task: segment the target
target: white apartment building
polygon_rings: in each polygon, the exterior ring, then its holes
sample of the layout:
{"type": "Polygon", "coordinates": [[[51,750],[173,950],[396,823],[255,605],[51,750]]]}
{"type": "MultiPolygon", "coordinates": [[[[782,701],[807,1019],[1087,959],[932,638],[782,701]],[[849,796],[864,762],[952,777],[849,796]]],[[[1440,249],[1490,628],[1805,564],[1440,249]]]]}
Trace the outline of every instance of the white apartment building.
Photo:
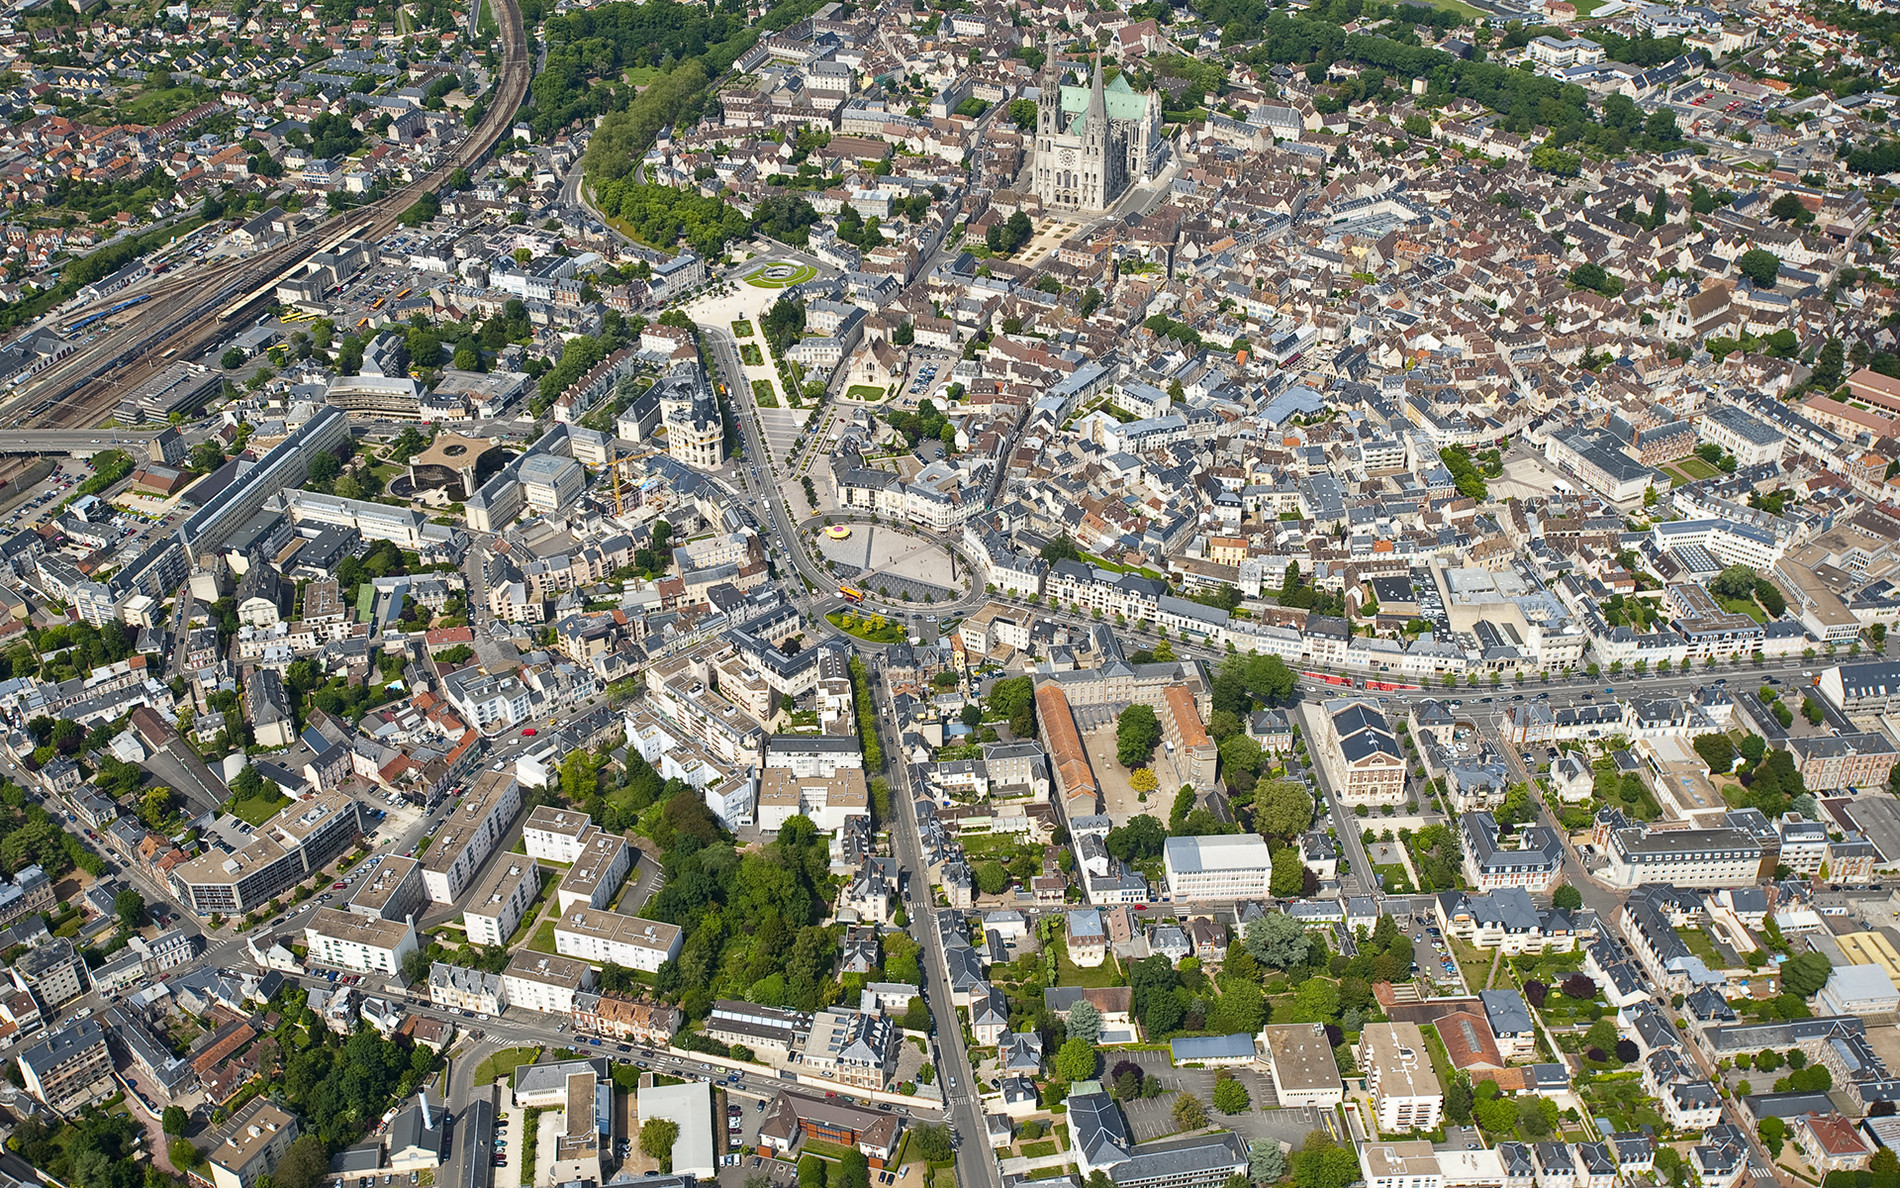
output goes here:
{"type": "Polygon", "coordinates": [[[1601,877],[1620,887],[1633,887],[1646,883],[1672,884],[1681,887],[1728,887],[1752,885],[1760,874],[1762,851],[1760,844],[1744,831],[1730,829],[1651,830],[1643,826],[1614,830],[1605,849],[1610,860],[1601,877]]]}
{"type": "Polygon", "coordinates": [[[407,923],[370,918],[334,908],[317,909],[304,931],[310,964],[362,973],[377,972],[392,976],[400,974],[403,959],[418,947],[415,929],[407,923]]]}
{"type": "Polygon", "coordinates": [[[1445,1188],[1445,1178],[1440,1167],[1437,1153],[1429,1141],[1364,1143],[1360,1146],[1359,1157],[1366,1188],[1445,1188]]]}
{"type": "Polygon", "coordinates": [[[556,950],[560,955],[576,957],[597,965],[613,964],[645,972],[656,972],[664,962],[677,957],[681,946],[681,931],[677,925],[587,908],[576,907],[563,913],[555,929],[556,950]]]}
{"type": "Polygon", "coordinates": [[[536,806],[524,823],[523,834],[524,847],[529,858],[572,864],[580,857],[584,833],[593,827],[589,815],[578,810],[546,805],[536,806]]]}
{"type": "Polygon", "coordinates": [[[465,907],[464,918],[468,939],[474,943],[496,946],[505,946],[536,899],[541,887],[541,868],[531,859],[515,856],[500,864],[486,884],[481,886],[465,907]]]}
{"type": "Polygon", "coordinates": [[[500,978],[509,1005],[551,1014],[570,1015],[574,1008],[576,994],[593,990],[596,983],[595,970],[585,962],[574,958],[523,951],[515,956],[500,978]]]}
{"type": "Polygon", "coordinates": [[[830,833],[841,830],[850,817],[870,815],[868,784],[863,770],[858,768],[840,768],[830,777],[813,776],[801,777],[786,768],[767,767],[761,770],[756,813],[760,830],[769,833],[778,832],[790,817],[800,814],[810,818],[820,831],[830,833]]]}
{"type": "Polygon", "coordinates": [[[421,857],[424,887],[432,902],[453,903],[467,890],[470,881],[512,823],[522,804],[519,784],[511,773],[487,770],[450,813],[421,857]]]}
{"type": "Polygon", "coordinates": [[[1232,835],[1167,838],[1163,851],[1168,888],[1176,900],[1218,899],[1225,900],[1270,898],[1271,857],[1266,840],[1255,834],[1232,835]]]}
{"type": "Polygon", "coordinates": [[[562,878],[556,892],[561,912],[579,905],[602,910],[609,905],[633,864],[634,851],[624,838],[590,826],[580,851],[572,866],[562,878]]]}
{"type": "Polygon", "coordinates": [[[1443,1092],[1432,1067],[1420,1027],[1410,1022],[1369,1023],[1363,1031],[1357,1057],[1374,1097],[1379,1131],[1385,1134],[1433,1130],[1438,1124],[1443,1108],[1443,1092]]]}

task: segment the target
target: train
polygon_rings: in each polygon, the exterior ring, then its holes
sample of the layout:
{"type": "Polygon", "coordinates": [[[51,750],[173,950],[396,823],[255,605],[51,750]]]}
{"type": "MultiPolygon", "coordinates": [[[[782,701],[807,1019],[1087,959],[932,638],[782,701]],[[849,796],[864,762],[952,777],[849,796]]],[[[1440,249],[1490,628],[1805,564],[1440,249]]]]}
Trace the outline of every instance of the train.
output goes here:
{"type": "Polygon", "coordinates": [[[1333,685],[1350,688],[1354,685],[1351,677],[1312,671],[1301,671],[1300,676],[1333,685]]]}
{"type": "Polygon", "coordinates": [[[116,303],[105,309],[97,311],[68,324],[64,328],[64,332],[68,335],[74,334],[107,317],[150,300],[151,293],[135,296],[116,303]]]}
{"type": "Polygon", "coordinates": [[[1412,691],[1420,689],[1420,685],[1407,683],[1373,680],[1368,678],[1364,682],[1364,686],[1368,691],[1383,692],[1393,692],[1412,691]]]}

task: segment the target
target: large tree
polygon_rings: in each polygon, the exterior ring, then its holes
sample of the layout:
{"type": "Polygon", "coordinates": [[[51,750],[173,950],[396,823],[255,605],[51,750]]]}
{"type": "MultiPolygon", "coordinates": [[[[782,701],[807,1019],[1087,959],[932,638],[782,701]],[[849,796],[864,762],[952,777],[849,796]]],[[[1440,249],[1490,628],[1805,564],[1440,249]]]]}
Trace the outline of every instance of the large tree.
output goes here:
{"type": "Polygon", "coordinates": [[[1117,760],[1124,768],[1131,769],[1148,765],[1154,750],[1162,738],[1158,719],[1152,707],[1137,703],[1129,706],[1121,713],[1117,727],[1117,760]]]}
{"type": "Polygon", "coordinates": [[[639,1145],[642,1152],[661,1164],[661,1171],[671,1172],[673,1149],[681,1131],[678,1123],[668,1119],[650,1118],[642,1124],[639,1134],[639,1145]]]}
{"type": "Polygon", "coordinates": [[[1283,839],[1290,839],[1305,831],[1312,821],[1314,810],[1314,798],[1307,786],[1294,779],[1275,779],[1258,785],[1255,790],[1254,806],[1255,812],[1254,823],[1258,832],[1265,836],[1283,839]]]}
{"type": "Polygon", "coordinates": [[[1080,1039],[1091,1046],[1099,1041],[1103,1024],[1102,1014],[1094,1005],[1086,1001],[1082,1001],[1075,1004],[1068,1013],[1066,1024],[1067,1034],[1071,1040],[1080,1039]]]}
{"type": "Polygon", "coordinates": [[[1253,920],[1247,927],[1243,942],[1245,949],[1261,964],[1275,969],[1288,970],[1305,965],[1310,949],[1310,937],[1299,923],[1281,912],[1269,912],[1253,920]]]}
{"type": "Polygon", "coordinates": [[[1743,253],[1736,261],[1737,270],[1759,288],[1771,288],[1775,286],[1781,261],[1775,254],[1764,249],[1756,248],[1743,253]]]}

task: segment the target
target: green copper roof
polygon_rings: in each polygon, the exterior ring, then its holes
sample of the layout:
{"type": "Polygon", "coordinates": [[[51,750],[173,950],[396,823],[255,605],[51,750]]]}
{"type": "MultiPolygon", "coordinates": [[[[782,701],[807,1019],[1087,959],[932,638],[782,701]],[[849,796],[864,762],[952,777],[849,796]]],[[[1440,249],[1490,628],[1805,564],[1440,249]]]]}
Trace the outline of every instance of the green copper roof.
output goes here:
{"type": "MultiPolygon", "coordinates": [[[[1137,121],[1146,117],[1147,98],[1132,91],[1123,77],[1119,75],[1104,86],[1104,97],[1106,112],[1111,119],[1137,121]]],[[[1073,85],[1065,83],[1060,88],[1060,100],[1062,111],[1067,115],[1079,117],[1087,111],[1089,97],[1089,87],[1085,85],[1073,85]]]]}

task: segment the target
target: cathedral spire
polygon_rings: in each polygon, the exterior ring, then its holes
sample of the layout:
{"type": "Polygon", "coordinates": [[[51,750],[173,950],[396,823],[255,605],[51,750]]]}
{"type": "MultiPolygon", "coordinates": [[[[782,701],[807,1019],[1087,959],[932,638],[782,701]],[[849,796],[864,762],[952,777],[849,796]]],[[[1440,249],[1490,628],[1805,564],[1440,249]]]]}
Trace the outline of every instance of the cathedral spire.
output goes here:
{"type": "Polygon", "coordinates": [[[1085,120],[1092,125],[1106,123],[1106,113],[1102,56],[1098,51],[1096,58],[1090,86],[1090,90],[1085,120]]]}
{"type": "Polygon", "coordinates": [[[1055,30],[1051,28],[1046,32],[1045,43],[1045,60],[1041,85],[1044,91],[1050,93],[1059,92],[1061,73],[1057,60],[1055,30]]]}

